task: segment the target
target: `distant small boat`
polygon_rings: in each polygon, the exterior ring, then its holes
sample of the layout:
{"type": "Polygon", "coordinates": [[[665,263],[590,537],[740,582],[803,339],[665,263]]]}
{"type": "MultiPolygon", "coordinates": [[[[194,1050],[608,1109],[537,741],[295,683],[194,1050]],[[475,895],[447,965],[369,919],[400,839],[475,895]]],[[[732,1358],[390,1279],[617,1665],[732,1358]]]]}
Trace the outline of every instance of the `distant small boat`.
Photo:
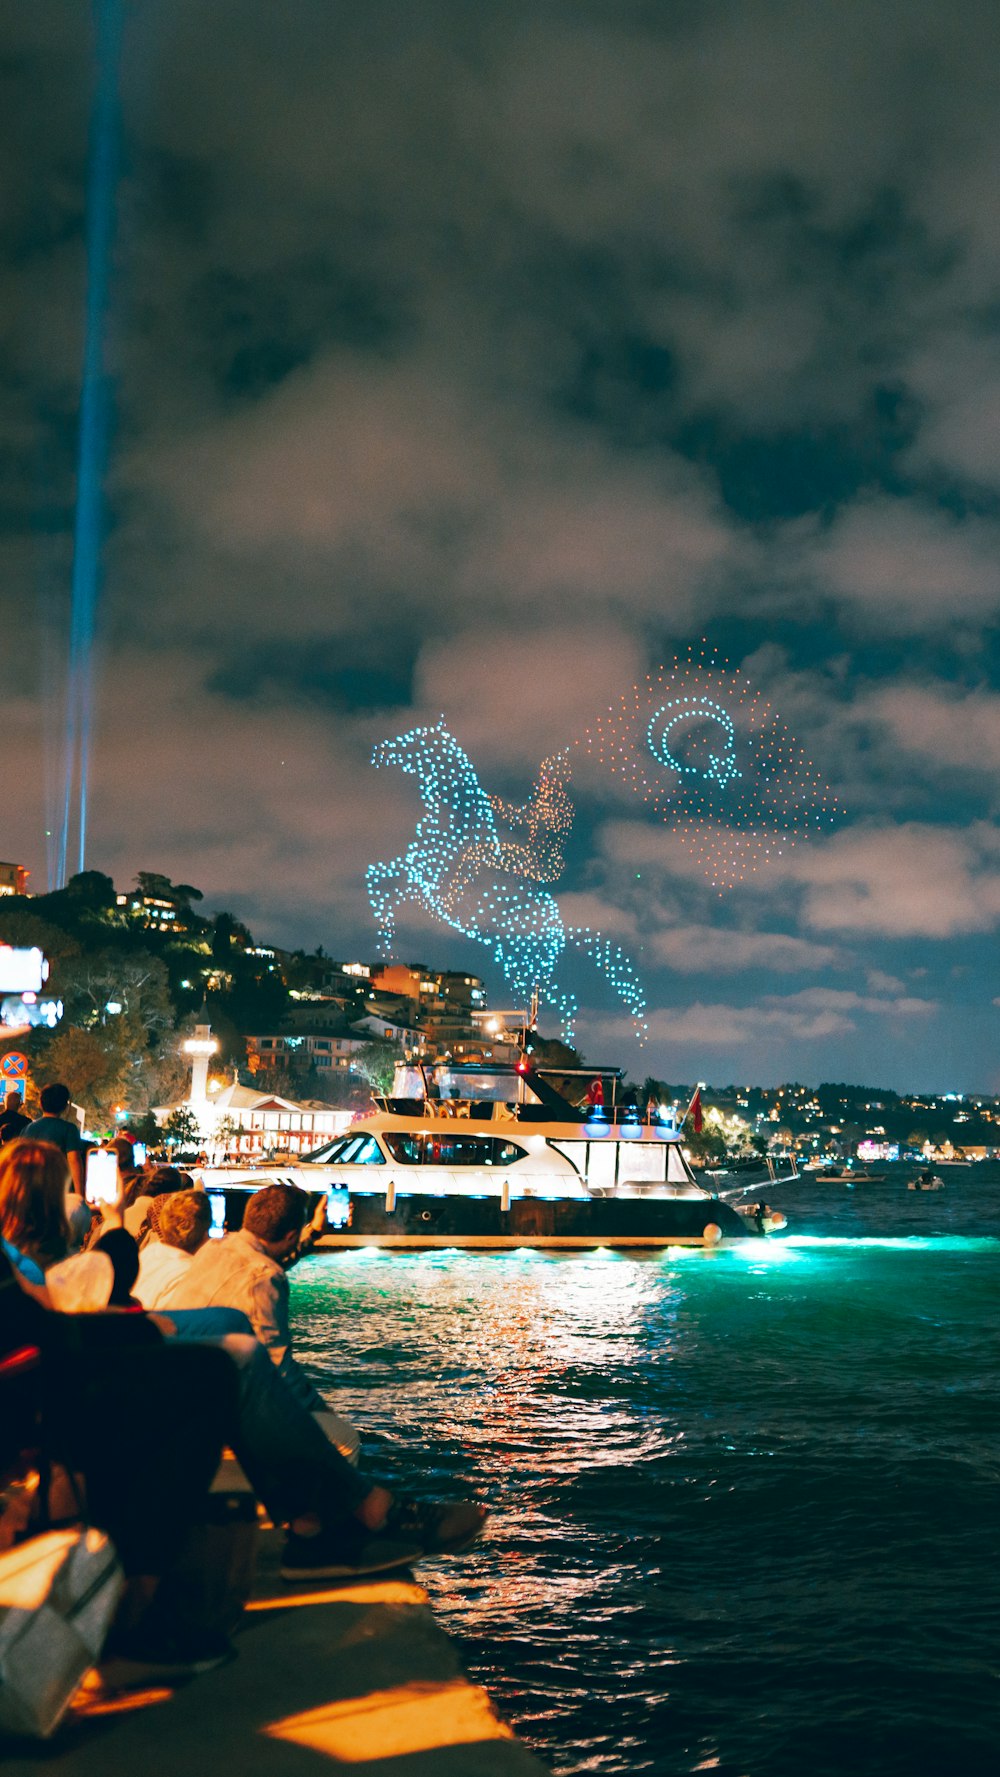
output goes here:
{"type": "Polygon", "coordinates": [[[944,1189],[944,1181],[937,1175],[929,1172],[925,1172],[909,1180],[907,1188],[912,1191],[936,1191],[944,1189]]]}
{"type": "Polygon", "coordinates": [[[877,1183],[884,1182],[887,1175],[870,1172],[862,1168],[843,1168],[829,1167],[816,1172],[815,1176],[825,1182],[850,1184],[851,1185],[877,1183]]]}

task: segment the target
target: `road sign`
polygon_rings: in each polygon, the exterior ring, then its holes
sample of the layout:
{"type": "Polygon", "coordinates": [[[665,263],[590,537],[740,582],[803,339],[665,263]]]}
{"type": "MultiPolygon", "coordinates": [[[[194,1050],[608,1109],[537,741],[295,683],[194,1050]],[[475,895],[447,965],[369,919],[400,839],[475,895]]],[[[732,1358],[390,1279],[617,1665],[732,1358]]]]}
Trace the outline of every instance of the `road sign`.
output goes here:
{"type": "Polygon", "coordinates": [[[0,1075],[10,1080],[20,1080],[26,1078],[28,1071],[28,1059],[24,1054],[16,1051],[9,1051],[0,1058],[0,1075]]]}

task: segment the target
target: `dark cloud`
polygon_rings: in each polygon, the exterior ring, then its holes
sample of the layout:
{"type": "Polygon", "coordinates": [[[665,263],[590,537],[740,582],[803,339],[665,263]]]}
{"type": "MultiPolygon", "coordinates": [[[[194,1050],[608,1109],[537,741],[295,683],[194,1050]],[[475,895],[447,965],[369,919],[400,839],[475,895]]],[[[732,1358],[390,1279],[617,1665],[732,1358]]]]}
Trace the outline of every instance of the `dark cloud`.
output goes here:
{"type": "MultiPolygon", "coordinates": [[[[107,347],[116,415],[108,498],[93,861],[122,875],[159,862],[280,935],[370,950],[363,865],[403,844],[416,814],[405,785],[368,772],[373,739],[443,710],[491,785],[526,788],[537,761],[676,649],[705,634],[757,680],[842,798],[842,830],[724,908],[685,872],[664,828],[640,831],[610,790],[584,774],[566,893],[640,950],[656,1007],[702,1008],[673,1025],[735,1075],[749,1049],[784,1065],[800,1043],[828,1074],[839,1044],[894,1043],[905,1084],[934,1084],[945,1060],[971,1082],[996,1085],[977,1017],[954,1014],[951,959],[982,975],[999,915],[992,833],[1000,541],[997,144],[1000,13],[984,0],[807,8],[786,0],[534,4],[331,0],[151,0],[126,10],[122,179],[107,347]],[[911,968],[933,975],[904,1035],[911,968]],[[693,958],[721,992],[691,994],[693,958]],[[767,1003],[770,970],[788,987],[767,1003]]],[[[6,713],[18,716],[6,850],[44,872],[44,806],[58,780],[58,688],[67,615],[81,334],[90,48],[88,10],[54,0],[0,19],[0,579],[5,599],[6,713]]],[[[451,937],[415,926],[412,940],[447,961],[451,937]]],[[[610,1008],[581,976],[594,1017],[610,1008]]]]}

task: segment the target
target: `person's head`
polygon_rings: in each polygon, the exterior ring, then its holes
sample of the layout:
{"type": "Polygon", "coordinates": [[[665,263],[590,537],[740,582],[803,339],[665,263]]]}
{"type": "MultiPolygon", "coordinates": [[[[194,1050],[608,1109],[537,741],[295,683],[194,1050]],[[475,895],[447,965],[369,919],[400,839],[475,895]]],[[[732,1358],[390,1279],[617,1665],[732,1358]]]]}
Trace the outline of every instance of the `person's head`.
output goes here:
{"type": "Polygon", "coordinates": [[[19,1250],[34,1258],[51,1262],[65,1256],[69,1236],[64,1202],[70,1181],[67,1163],[60,1149],[48,1142],[22,1139],[5,1144],[0,1150],[0,1235],[19,1250]]]}
{"type": "Polygon", "coordinates": [[[143,1178],[142,1191],[144,1195],[155,1197],[185,1189],[184,1177],[179,1170],[171,1166],[157,1166],[152,1172],[143,1178]]]}
{"type": "Polygon", "coordinates": [[[5,1113],[20,1111],[22,1107],[22,1100],[21,1095],[17,1090],[7,1091],[4,1098],[4,1109],[5,1113]]]}
{"type": "Polygon", "coordinates": [[[127,1307],[132,1301],[132,1290],[138,1276],[139,1264],[138,1248],[132,1236],[124,1228],[111,1228],[95,1242],[93,1250],[105,1253],[111,1260],[114,1273],[114,1280],[108,1306],[127,1307]]]}
{"type": "Polygon", "coordinates": [[[211,1222],[210,1200],[204,1191],[189,1190],[175,1193],[158,1200],[157,1226],[160,1240],[163,1244],[191,1254],[203,1245],[208,1236],[211,1222]]]}
{"type": "Polygon", "coordinates": [[[41,1108],[44,1114],[54,1116],[62,1116],[70,1102],[70,1090],[62,1083],[50,1083],[41,1088],[40,1095],[41,1108]]]}
{"type": "Polygon", "coordinates": [[[120,1135],[111,1139],[107,1145],[116,1152],[121,1173],[135,1171],[133,1142],[126,1136],[120,1135]]]}
{"type": "Polygon", "coordinates": [[[255,1236],[274,1258],[282,1258],[291,1253],[297,1244],[308,1212],[308,1200],[304,1192],[290,1185],[276,1183],[261,1189],[250,1197],[244,1215],[243,1228],[255,1236]]]}

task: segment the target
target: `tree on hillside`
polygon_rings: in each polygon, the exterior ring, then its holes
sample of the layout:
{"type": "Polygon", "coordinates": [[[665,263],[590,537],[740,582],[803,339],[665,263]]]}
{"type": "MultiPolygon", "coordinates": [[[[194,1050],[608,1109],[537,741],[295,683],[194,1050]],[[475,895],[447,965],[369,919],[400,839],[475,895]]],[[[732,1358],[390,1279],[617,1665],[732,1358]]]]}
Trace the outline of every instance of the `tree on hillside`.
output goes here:
{"type": "Polygon", "coordinates": [[[182,1090],[188,1073],[179,1053],[179,1041],[163,963],[146,953],[101,952],[65,960],[59,971],[59,989],[66,1003],[63,1024],[49,1037],[39,1032],[40,1065],[50,1078],[63,1078],[77,1099],[101,1120],[109,1121],[119,1104],[139,1113],[154,1104],[169,1102],[182,1090]]]}
{"type": "Polygon", "coordinates": [[[404,1057],[403,1047],[400,1043],[378,1038],[360,1047],[351,1056],[351,1071],[365,1081],[374,1090],[381,1093],[387,1093],[391,1090],[396,1062],[404,1057]]]}
{"type": "Polygon", "coordinates": [[[42,1081],[59,1081],[67,1086],[75,1102],[81,1105],[98,1124],[111,1127],[116,1109],[127,1102],[127,1075],[122,1056],[104,1041],[100,1032],[65,1024],[54,1033],[37,1068],[42,1081]]]}
{"type": "Polygon", "coordinates": [[[174,884],[168,876],[161,873],[140,871],[136,876],[135,880],[140,893],[153,898],[183,902],[189,906],[192,901],[201,902],[204,898],[202,891],[188,884],[174,884]]]}
{"type": "Polygon", "coordinates": [[[70,878],[62,892],[70,900],[82,907],[95,911],[105,911],[116,907],[117,902],[115,885],[112,878],[95,869],[75,874],[70,878]]]}
{"type": "Polygon", "coordinates": [[[50,961],[79,954],[80,946],[74,937],[59,925],[39,916],[35,904],[22,897],[5,897],[0,900],[0,942],[14,946],[28,948],[39,947],[50,961]]]}

